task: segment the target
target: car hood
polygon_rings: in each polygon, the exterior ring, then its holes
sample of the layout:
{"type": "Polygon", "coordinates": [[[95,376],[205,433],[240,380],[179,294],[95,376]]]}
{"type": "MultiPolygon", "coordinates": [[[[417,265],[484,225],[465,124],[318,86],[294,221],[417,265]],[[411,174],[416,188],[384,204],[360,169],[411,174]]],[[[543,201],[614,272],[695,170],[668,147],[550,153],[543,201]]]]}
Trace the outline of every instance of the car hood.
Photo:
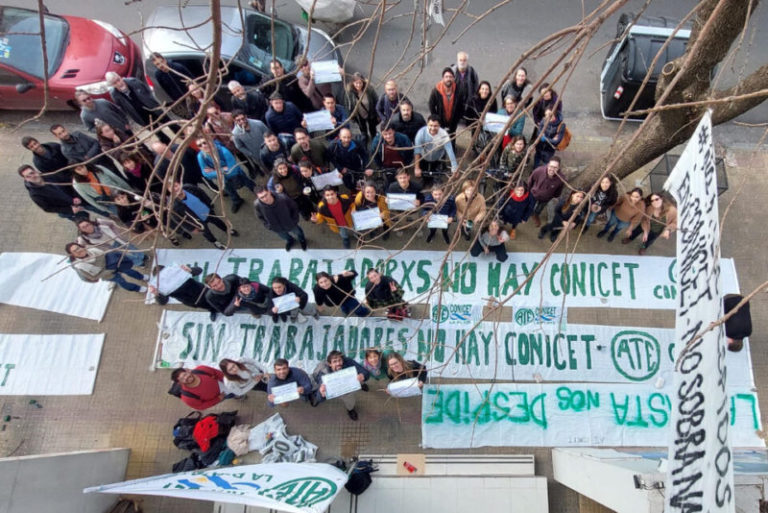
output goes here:
{"type": "MultiPolygon", "coordinates": [[[[177,6],[159,6],[151,14],[144,25],[148,27],[144,33],[143,53],[146,59],[153,52],[157,52],[165,56],[182,55],[207,51],[213,41],[212,24],[209,20],[210,16],[210,6],[188,6],[182,9],[177,6]],[[164,27],[192,27],[186,30],[181,30],[164,27]]],[[[238,9],[233,7],[221,7],[222,21],[222,35],[221,54],[223,58],[231,58],[237,54],[242,45],[243,35],[242,21],[238,9]]]]}
{"type": "Polygon", "coordinates": [[[62,61],[52,80],[68,82],[79,84],[102,81],[107,71],[115,71],[125,76],[130,74],[131,49],[117,40],[114,36],[92,21],[84,18],[64,16],[70,26],[69,39],[62,61]],[[122,62],[115,62],[120,60],[116,52],[122,57],[122,62]]]}

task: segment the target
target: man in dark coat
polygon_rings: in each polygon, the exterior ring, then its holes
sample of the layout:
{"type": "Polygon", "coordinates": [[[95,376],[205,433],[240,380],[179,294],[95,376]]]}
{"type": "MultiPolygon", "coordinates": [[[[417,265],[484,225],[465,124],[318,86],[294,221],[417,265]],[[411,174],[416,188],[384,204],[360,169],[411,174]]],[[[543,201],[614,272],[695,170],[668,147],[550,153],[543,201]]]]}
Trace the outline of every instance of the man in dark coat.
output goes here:
{"type": "Polygon", "coordinates": [[[45,212],[54,213],[66,219],[74,219],[76,213],[88,207],[95,212],[100,213],[95,208],[84,202],[77,196],[72,188],[48,181],[35,169],[29,165],[23,165],[18,168],[18,173],[24,180],[24,185],[32,201],[45,212]]]}
{"type": "Polygon", "coordinates": [[[290,198],[283,194],[274,194],[267,188],[262,186],[256,190],[257,198],[254,203],[255,213],[267,229],[275,233],[286,242],[285,249],[289,252],[297,238],[303,251],[307,249],[307,242],[303,231],[299,224],[299,210],[297,204],[290,198]]]}
{"type": "MultiPolygon", "coordinates": [[[[154,128],[168,121],[167,117],[163,115],[161,106],[146,83],[135,78],[124,78],[114,72],[107,72],[106,80],[110,87],[109,94],[115,104],[120,108],[136,123],[145,127],[154,123],[154,128]]],[[[155,130],[155,134],[159,140],[167,144],[171,139],[161,130],[155,130]]]]}
{"type": "Polygon", "coordinates": [[[229,228],[215,213],[213,203],[201,188],[188,184],[183,186],[181,182],[175,181],[171,188],[173,199],[172,209],[173,213],[172,227],[180,227],[184,231],[201,230],[204,238],[213,244],[218,249],[226,250],[226,245],[218,241],[212,233],[208,224],[212,224],[233,237],[237,237],[239,233],[233,228],[229,228]]]}
{"type": "Polygon", "coordinates": [[[443,70],[442,80],[436,84],[431,93],[429,99],[429,112],[439,118],[441,127],[445,128],[455,141],[454,135],[459,122],[463,118],[464,110],[467,100],[463,91],[456,83],[453,70],[449,66],[443,70]]]}
{"type": "Polygon", "coordinates": [[[180,63],[166,60],[161,54],[156,52],[151,55],[152,63],[155,68],[153,75],[156,81],[174,103],[184,96],[188,92],[186,82],[194,78],[192,73],[187,67],[180,63]]]}
{"type": "Polygon", "coordinates": [[[161,305],[166,305],[171,297],[175,299],[183,304],[192,308],[198,308],[208,310],[212,321],[216,320],[217,310],[209,305],[205,298],[206,289],[204,285],[192,277],[202,274],[202,269],[198,267],[189,267],[185,265],[179,266],[185,271],[190,274],[190,277],[174,290],[167,295],[160,293],[157,287],[158,274],[163,270],[164,266],[160,265],[153,270],[153,277],[148,286],[149,291],[154,295],[157,303],[161,305]]]}
{"type": "Polygon", "coordinates": [[[223,313],[230,304],[236,295],[243,278],[235,274],[230,274],[223,277],[215,273],[211,273],[205,277],[205,283],[208,288],[205,293],[205,299],[210,306],[218,312],[223,313]]]}
{"type": "Polygon", "coordinates": [[[469,111],[469,103],[477,92],[479,87],[479,78],[474,68],[468,62],[468,54],[462,50],[457,53],[457,63],[451,66],[458,88],[463,93],[465,100],[465,114],[469,111]]]}
{"type": "Polygon", "coordinates": [[[70,183],[72,179],[72,172],[68,170],[57,173],[60,169],[67,168],[69,164],[66,157],[62,153],[60,144],[52,142],[46,143],[40,143],[36,138],[29,136],[23,136],[21,142],[24,147],[32,152],[33,164],[38,171],[45,175],[45,181],[59,183],[70,183]]]}
{"type": "Polygon", "coordinates": [[[389,125],[397,132],[406,135],[410,141],[414,141],[419,130],[427,124],[425,118],[419,113],[414,111],[412,104],[407,99],[400,104],[399,111],[392,116],[389,125]]]}
{"type": "Polygon", "coordinates": [[[228,83],[228,88],[232,94],[232,110],[240,110],[244,112],[248,118],[264,122],[266,113],[269,106],[266,98],[262,92],[257,89],[247,90],[238,82],[233,80],[228,83]]]}
{"type": "MultiPolygon", "coordinates": [[[[730,351],[739,352],[743,347],[743,339],[750,336],[752,332],[752,326],[750,308],[749,302],[745,302],[725,323],[725,333],[727,338],[728,348],[730,351]]],[[[723,298],[724,306],[724,313],[728,314],[745,298],[738,294],[728,294],[723,298]]]]}
{"type": "MultiPolygon", "coordinates": [[[[79,131],[70,132],[60,124],[53,124],[50,128],[51,133],[61,142],[61,151],[63,155],[69,162],[80,163],[88,161],[93,158],[102,153],[101,147],[96,139],[79,131]]],[[[112,159],[106,155],[102,155],[90,162],[93,164],[104,166],[113,171],[119,173],[112,159]]]]}
{"type": "MultiPolygon", "coordinates": [[[[197,161],[197,155],[195,151],[187,147],[181,157],[180,164],[181,168],[175,179],[181,179],[184,184],[197,185],[203,181],[202,174],[197,161]]],[[[175,144],[169,147],[167,144],[160,142],[153,142],[151,147],[156,156],[154,161],[154,165],[157,171],[158,178],[162,180],[166,179],[169,167],[172,161],[174,154],[179,150],[179,145],[175,144]]]]}

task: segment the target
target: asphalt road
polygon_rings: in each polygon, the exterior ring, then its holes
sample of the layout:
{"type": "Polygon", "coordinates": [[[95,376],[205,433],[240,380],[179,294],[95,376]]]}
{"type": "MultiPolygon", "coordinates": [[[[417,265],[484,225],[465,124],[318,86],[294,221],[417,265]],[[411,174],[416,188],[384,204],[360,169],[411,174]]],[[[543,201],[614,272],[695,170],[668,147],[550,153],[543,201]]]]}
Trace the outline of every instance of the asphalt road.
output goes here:
{"type": "MultiPolygon", "coordinates": [[[[397,74],[414,64],[400,80],[410,87],[410,97],[418,104],[425,104],[430,89],[438,79],[442,68],[453,63],[457,50],[465,50],[481,78],[497,84],[520,54],[534,43],[548,35],[578,22],[582,16],[582,7],[588,12],[600,3],[595,0],[586,0],[582,2],[557,0],[516,0],[502,6],[459,37],[460,33],[477,17],[498,3],[493,0],[467,0],[466,14],[459,15],[440,39],[443,28],[437,25],[428,30],[427,37],[430,42],[439,41],[422,72],[418,58],[421,39],[421,16],[415,21],[416,29],[412,35],[413,17],[408,14],[414,9],[412,0],[400,0],[387,12],[374,57],[372,77],[377,84],[391,68],[397,74]]],[[[567,86],[564,102],[565,115],[583,117],[599,116],[599,74],[608,43],[614,35],[617,15],[607,21],[594,37],[567,86]]],[[[52,13],[71,14],[108,21],[128,32],[139,42],[142,22],[157,5],[168,4],[169,0],[114,0],[98,2],[79,0],[46,0],[46,4],[52,13]]],[[[741,51],[736,53],[732,62],[724,65],[722,83],[728,84],[768,60],[768,7],[761,5],[755,14],[741,51]]],[[[376,26],[369,28],[355,44],[343,48],[349,68],[366,72],[371,68],[370,62],[376,26]]],[[[667,1],[658,0],[650,4],[647,13],[651,15],[681,18],[697,3],[693,0],[667,1]]],[[[275,5],[278,16],[301,24],[300,7],[294,1],[276,0],[275,5]]],[[[556,52],[526,62],[530,76],[536,79],[547,69],[556,52]]],[[[768,117],[768,105],[763,105],[742,116],[741,120],[752,123],[764,122],[768,117]]],[[[445,0],[446,21],[452,16],[459,0],[445,0]]],[[[354,38],[353,29],[347,29],[336,38],[339,43],[347,43],[354,38]]],[[[373,12],[373,5],[358,6],[357,20],[373,12]]],[[[632,0],[620,12],[639,10],[645,2],[632,0]]],[[[29,7],[30,0],[5,0],[10,4],[29,7]]],[[[319,22],[320,27],[331,33],[338,28],[319,22]]],[[[237,4],[229,0],[224,0],[223,4],[237,4]]],[[[206,3],[193,0],[189,3],[206,3]]]]}

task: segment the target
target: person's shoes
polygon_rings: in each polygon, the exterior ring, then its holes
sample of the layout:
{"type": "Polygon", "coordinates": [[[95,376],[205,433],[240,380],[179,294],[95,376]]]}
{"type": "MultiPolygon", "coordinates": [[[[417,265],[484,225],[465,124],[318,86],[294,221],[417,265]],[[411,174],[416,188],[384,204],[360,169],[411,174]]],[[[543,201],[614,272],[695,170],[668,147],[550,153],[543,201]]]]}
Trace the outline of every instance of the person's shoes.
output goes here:
{"type": "Polygon", "coordinates": [[[645,255],[646,251],[646,248],[642,247],[638,250],[638,254],[641,255],[645,255]]]}
{"type": "Polygon", "coordinates": [[[307,317],[300,313],[298,313],[295,320],[296,323],[302,324],[307,322],[307,317]]]}
{"type": "Polygon", "coordinates": [[[434,233],[430,232],[427,237],[426,240],[427,243],[429,243],[433,240],[434,236],[434,233]]]}
{"type": "Polygon", "coordinates": [[[312,407],[316,407],[318,406],[320,402],[316,394],[313,393],[310,397],[310,404],[312,407]]]}
{"type": "Polygon", "coordinates": [[[255,319],[259,319],[263,316],[260,314],[251,314],[251,316],[255,319]]]}
{"type": "Polygon", "coordinates": [[[300,240],[300,245],[302,250],[305,251],[307,250],[307,242],[305,238],[304,240],[300,240]]]}
{"type": "Polygon", "coordinates": [[[225,250],[227,249],[226,245],[218,241],[214,241],[214,243],[213,243],[216,248],[221,250],[225,250]]]}
{"type": "Polygon", "coordinates": [[[354,421],[357,421],[358,419],[358,415],[355,409],[351,409],[353,410],[348,410],[347,413],[350,419],[354,421]]]}
{"type": "Polygon", "coordinates": [[[369,391],[369,387],[366,383],[362,383],[361,386],[361,390],[367,392],[369,391]]]}
{"type": "Polygon", "coordinates": [[[390,230],[388,229],[386,230],[385,230],[383,234],[382,239],[386,241],[387,240],[390,238],[390,230]]]}
{"type": "Polygon", "coordinates": [[[151,278],[152,277],[148,274],[143,274],[142,276],[142,280],[145,281],[149,281],[151,278]]]}
{"type": "Polygon", "coordinates": [[[516,236],[516,232],[515,228],[513,228],[509,230],[509,240],[515,240],[516,236]]]}
{"type": "Polygon", "coordinates": [[[346,249],[350,249],[351,246],[350,241],[345,239],[345,240],[341,241],[343,242],[343,248],[346,249]]]}
{"type": "Polygon", "coordinates": [[[148,266],[150,262],[150,256],[145,254],[141,265],[142,267],[146,267],[148,266]]]}
{"type": "Polygon", "coordinates": [[[216,321],[217,316],[217,312],[210,312],[210,316],[209,316],[211,321],[214,322],[216,321]]]}
{"type": "Polygon", "coordinates": [[[582,233],[587,233],[589,229],[589,225],[585,225],[583,228],[582,233]]]}
{"type": "Polygon", "coordinates": [[[470,241],[472,237],[471,233],[469,232],[464,232],[464,237],[466,241],[470,241]]]}
{"type": "Polygon", "coordinates": [[[553,231],[550,234],[550,241],[554,243],[557,238],[557,232],[553,231]]]}
{"type": "Polygon", "coordinates": [[[286,252],[289,252],[293,246],[294,245],[294,241],[292,240],[290,240],[286,242],[285,247],[286,252]]]}
{"type": "Polygon", "coordinates": [[[239,236],[239,232],[235,229],[233,228],[229,230],[229,235],[234,236],[232,237],[237,237],[239,236]]]}
{"type": "Polygon", "coordinates": [[[233,202],[231,206],[231,211],[233,214],[238,212],[241,207],[243,203],[242,201],[240,202],[236,202],[238,203],[233,202]]]}
{"type": "Polygon", "coordinates": [[[533,215],[532,218],[533,221],[535,226],[538,228],[542,227],[541,226],[541,220],[539,215],[533,215]]]}
{"type": "Polygon", "coordinates": [[[446,244],[450,244],[450,240],[448,235],[448,231],[446,230],[442,230],[442,234],[444,241],[446,244]]]}
{"type": "Polygon", "coordinates": [[[178,239],[174,237],[169,239],[171,243],[174,247],[176,247],[180,246],[180,243],[178,239]]]}
{"type": "MultiPolygon", "coordinates": [[[[601,238],[607,234],[607,230],[601,230],[596,234],[597,238],[601,238]]],[[[611,240],[610,236],[608,240],[611,240]]]]}
{"type": "Polygon", "coordinates": [[[632,240],[628,237],[624,237],[621,241],[621,243],[625,245],[630,243],[631,241],[632,240]]]}
{"type": "Polygon", "coordinates": [[[617,233],[613,232],[608,235],[607,240],[608,242],[612,242],[615,238],[616,234],[617,233]]]}
{"type": "Polygon", "coordinates": [[[539,238],[537,239],[543,239],[546,233],[546,230],[543,228],[541,228],[538,233],[537,237],[539,238]]]}
{"type": "Polygon", "coordinates": [[[146,293],[148,289],[147,288],[146,286],[141,286],[137,292],[142,294],[146,293]]]}
{"type": "Polygon", "coordinates": [[[319,317],[319,313],[316,309],[312,316],[315,320],[319,319],[320,315],[319,317]]]}
{"type": "Polygon", "coordinates": [[[185,231],[182,231],[181,233],[184,238],[188,240],[190,240],[192,239],[192,235],[189,233],[185,231]]]}

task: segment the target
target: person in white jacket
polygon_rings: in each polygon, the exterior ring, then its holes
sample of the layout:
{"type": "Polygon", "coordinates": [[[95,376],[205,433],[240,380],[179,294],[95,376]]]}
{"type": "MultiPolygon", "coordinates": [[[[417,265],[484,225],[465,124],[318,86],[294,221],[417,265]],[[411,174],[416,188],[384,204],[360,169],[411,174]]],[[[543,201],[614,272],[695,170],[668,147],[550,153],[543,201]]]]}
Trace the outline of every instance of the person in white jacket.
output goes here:
{"type": "Polygon", "coordinates": [[[227,393],[243,399],[250,390],[255,389],[266,393],[269,374],[260,363],[252,359],[244,358],[237,361],[227,358],[220,360],[219,366],[224,376],[224,384],[227,393]]]}

